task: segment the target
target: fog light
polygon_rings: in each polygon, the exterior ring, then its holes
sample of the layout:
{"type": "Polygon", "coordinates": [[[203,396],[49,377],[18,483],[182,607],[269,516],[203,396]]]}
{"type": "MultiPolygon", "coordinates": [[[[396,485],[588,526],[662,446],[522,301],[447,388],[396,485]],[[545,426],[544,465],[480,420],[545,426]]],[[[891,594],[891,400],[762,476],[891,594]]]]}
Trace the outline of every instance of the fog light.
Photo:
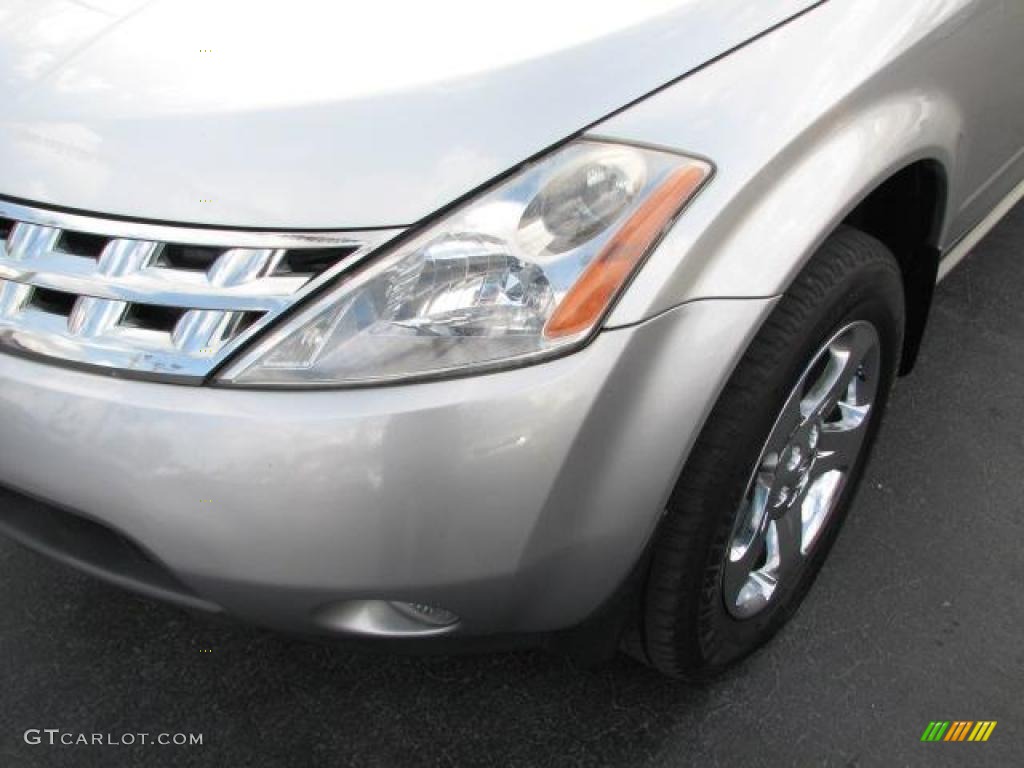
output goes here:
{"type": "Polygon", "coordinates": [[[391,605],[397,610],[415,620],[434,627],[446,627],[458,623],[459,617],[455,614],[444,609],[433,606],[417,603],[392,602],[391,605]]]}
{"type": "Polygon", "coordinates": [[[456,630],[460,622],[460,616],[447,610],[426,604],[379,600],[349,600],[326,605],[317,610],[314,617],[318,625],[335,632],[368,637],[387,637],[396,638],[427,637],[447,634],[456,630]]]}

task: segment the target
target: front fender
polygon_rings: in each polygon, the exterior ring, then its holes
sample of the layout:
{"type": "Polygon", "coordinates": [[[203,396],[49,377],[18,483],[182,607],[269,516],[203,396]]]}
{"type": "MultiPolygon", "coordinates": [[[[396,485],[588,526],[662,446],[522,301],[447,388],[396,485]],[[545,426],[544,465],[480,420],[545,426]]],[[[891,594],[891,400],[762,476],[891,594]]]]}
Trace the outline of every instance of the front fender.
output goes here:
{"type": "Polygon", "coordinates": [[[958,185],[958,160],[965,130],[965,93],[957,88],[966,78],[943,78],[942,72],[954,66],[960,44],[930,45],[939,38],[973,33],[969,21],[978,4],[968,1],[937,4],[930,0],[852,2],[837,0],[821,7],[592,129],[595,135],[669,147],[709,158],[716,166],[716,177],[680,218],[644,266],[608,320],[608,326],[629,325],[683,303],[708,297],[766,297],[781,294],[832,230],[878,185],[913,162],[928,159],[943,168],[947,188],[938,245],[946,239],[952,212],[964,194],[958,185]]]}

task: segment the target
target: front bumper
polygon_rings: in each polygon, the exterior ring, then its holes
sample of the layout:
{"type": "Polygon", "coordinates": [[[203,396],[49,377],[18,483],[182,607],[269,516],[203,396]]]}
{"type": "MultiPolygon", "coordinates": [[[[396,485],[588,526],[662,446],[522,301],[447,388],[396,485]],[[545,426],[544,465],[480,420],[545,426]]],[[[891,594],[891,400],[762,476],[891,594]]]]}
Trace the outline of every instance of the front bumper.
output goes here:
{"type": "MultiPolygon", "coordinates": [[[[709,300],[690,303],[640,325],[604,332],[583,351],[545,364],[464,379],[360,390],[281,392],[188,387],[108,378],[0,354],[0,484],[76,512],[120,534],[165,568],[203,606],[220,609],[257,623],[296,631],[333,632],[332,607],[356,600],[398,600],[440,606],[461,616],[458,634],[541,633],[577,625],[597,610],[631,571],[660,518],[678,471],[724,381],[772,305],[773,300],[709,300]]],[[[90,569],[132,587],[132,576],[101,567],[90,569]]],[[[18,537],[32,545],[35,537],[25,528],[18,537]]]]}

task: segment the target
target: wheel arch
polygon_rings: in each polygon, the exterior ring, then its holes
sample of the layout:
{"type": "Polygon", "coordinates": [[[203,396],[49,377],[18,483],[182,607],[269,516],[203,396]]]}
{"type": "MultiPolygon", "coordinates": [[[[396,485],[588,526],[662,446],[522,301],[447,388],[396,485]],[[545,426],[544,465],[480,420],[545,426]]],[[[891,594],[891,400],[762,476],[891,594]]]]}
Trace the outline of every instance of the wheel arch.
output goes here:
{"type": "Polygon", "coordinates": [[[901,376],[910,373],[917,359],[931,307],[941,254],[940,243],[948,197],[948,180],[945,168],[938,159],[926,158],[908,164],[871,190],[844,219],[844,223],[855,227],[881,241],[896,256],[903,277],[906,318],[904,345],[900,366],[901,376]]]}
{"type": "Polygon", "coordinates": [[[610,317],[608,327],[634,323],[682,303],[713,297],[749,298],[782,295],[825,240],[843,224],[853,225],[882,241],[897,257],[905,283],[907,310],[906,345],[900,373],[908,373],[915,362],[926,324],[936,279],[941,246],[948,231],[950,206],[955,194],[957,148],[964,121],[956,104],[936,93],[899,93],[841,111],[842,121],[832,112],[767,157],[738,166],[729,153],[710,155],[721,162],[718,175],[669,232],[610,317]]]}

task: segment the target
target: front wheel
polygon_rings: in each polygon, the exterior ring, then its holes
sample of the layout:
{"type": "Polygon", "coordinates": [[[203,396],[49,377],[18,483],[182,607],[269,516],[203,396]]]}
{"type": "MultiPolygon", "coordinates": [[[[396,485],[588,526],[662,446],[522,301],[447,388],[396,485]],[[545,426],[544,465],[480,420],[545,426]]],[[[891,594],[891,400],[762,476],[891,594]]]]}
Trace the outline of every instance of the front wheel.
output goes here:
{"type": "Polygon", "coordinates": [[[644,598],[641,634],[645,659],[667,675],[706,679],[767,641],[797,609],[826,557],[852,501],[882,419],[902,347],[904,307],[901,275],[894,257],[878,240],[845,226],[830,237],[786,292],[742,359],[711,414],[672,495],[655,547],[644,598]]]}

